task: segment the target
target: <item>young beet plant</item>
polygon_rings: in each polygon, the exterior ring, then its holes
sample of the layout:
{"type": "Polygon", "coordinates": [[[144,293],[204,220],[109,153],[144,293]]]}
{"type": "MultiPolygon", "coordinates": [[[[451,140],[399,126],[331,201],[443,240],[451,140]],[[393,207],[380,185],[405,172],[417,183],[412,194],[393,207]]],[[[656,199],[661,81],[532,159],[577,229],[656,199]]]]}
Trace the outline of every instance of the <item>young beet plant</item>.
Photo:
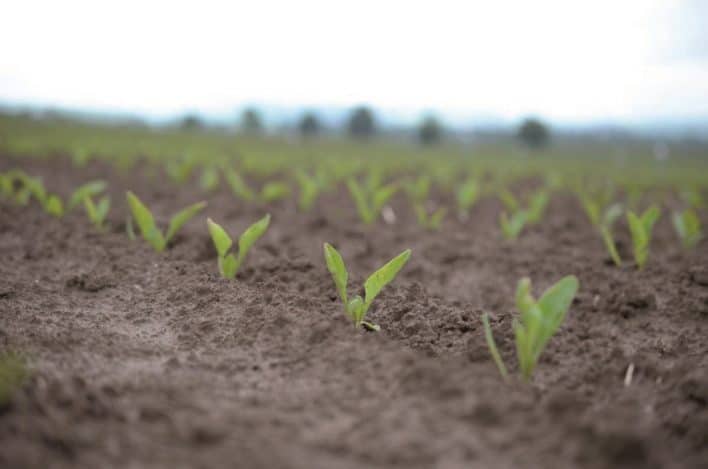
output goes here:
{"type": "Polygon", "coordinates": [[[465,219],[469,216],[469,212],[472,206],[474,205],[478,198],[480,193],[480,185],[476,178],[469,178],[458,187],[455,193],[459,216],[461,219],[465,219]]]}
{"type": "Polygon", "coordinates": [[[356,328],[363,327],[369,330],[376,331],[380,330],[379,326],[365,320],[366,315],[371,304],[382,288],[392,281],[410,258],[411,250],[409,249],[400,254],[373,273],[365,282],[364,286],[365,294],[364,298],[358,295],[350,300],[347,293],[348,274],[343,259],[337,250],[329,244],[324,243],[324,254],[327,266],[334,280],[337,290],[345,308],[345,313],[353,322],[356,328]]]}
{"type": "Polygon", "coordinates": [[[85,211],[89,219],[98,231],[105,231],[105,220],[108,214],[110,207],[110,197],[106,196],[99,199],[96,204],[89,195],[83,199],[85,211]]]}
{"type": "Polygon", "coordinates": [[[622,204],[616,203],[607,208],[603,214],[599,229],[606,248],[612,260],[616,266],[621,266],[621,259],[618,253],[612,232],[612,227],[616,220],[621,216],[623,209],[622,204]]]}
{"type": "Polygon", "coordinates": [[[678,234],[684,248],[686,249],[690,249],[696,246],[703,236],[701,229],[700,221],[696,213],[693,209],[688,208],[682,212],[675,212],[672,217],[672,221],[676,232],[678,234]]]}
{"type": "Polygon", "coordinates": [[[396,184],[391,184],[380,186],[373,186],[367,189],[363,188],[353,177],[347,181],[347,185],[356,205],[357,211],[361,220],[367,225],[373,224],[378,217],[385,203],[394,195],[397,190],[396,184]]]}
{"type": "Polygon", "coordinates": [[[255,243],[265,232],[269,225],[271,215],[267,215],[250,226],[240,235],[238,242],[238,253],[235,255],[229,252],[233,244],[232,239],[221,226],[214,222],[209,218],[207,221],[208,229],[218,254],[218,267],[222,277],[229,279],[234,279],[246,256],[255,243]]]}
{"type": "MultiPolygon", "coordinates": [[[[153,216],[151,212],[132,192],[128,191],[126,196],[133,218],[138,226],[143,237],[157,252],[162,252],[184,224],[192,218],[206,206],[206,202],[199,202],[187,207],[171,217],[167,231],[163,234],[161,230],[157,227],[153,216]]],[[[129,225],[129,234],[132,230],[129,225]]]]}
{"type": "Polygon", "coordinates": [[[660,216],[660,209],[656,206],[652,206],[643,213],[639,215],[632,211],[627,212],[627,219],[630,229],[633,247],[633,252],[636,263],[639,269],[642,269],[648,258],[652,232],[654,225],[660,216]]]}
{"type": "MultiPolygon", "coordinates": [[[[538,363],[540,356],[551,338],[557,331],[563,322],[570,306],[577,292],[579,284],[576,276],[567,276],[562,279],[545,291],[539,300],[534,299],[531,293],[531,281],[527,278],[522,279],[518,285],[516,295],[516,305],[520,314],[519,318],[514,320],[512,325],[515,338],[515,343],[520,372],[524,380],[529,381],[538,363]]],[[[508,372],[499,353],[491,331],[488,315],[485,313],[482,317],[486,341],[493,359],[504,379],[508,379],[508,372]]]]}
{"type": "Polygon", "coordinates": [[[505,239],[512,241],[516,240],[526,224],[528,220],[528,212],[524,210],[518,210],[510,216],[504,210],[500,215],[500,226],[505,239]]]}

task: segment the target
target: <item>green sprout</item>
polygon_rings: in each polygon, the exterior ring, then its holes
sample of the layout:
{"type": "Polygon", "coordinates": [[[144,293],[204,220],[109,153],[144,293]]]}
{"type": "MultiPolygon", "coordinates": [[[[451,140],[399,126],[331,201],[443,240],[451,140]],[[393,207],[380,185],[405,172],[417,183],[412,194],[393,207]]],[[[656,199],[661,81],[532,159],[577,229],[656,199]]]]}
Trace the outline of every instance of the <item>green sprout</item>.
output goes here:
{"type": "Polygon", "coordinates": [[[528,220],[528,213],[524,210],[518,210],[509,217],[506,211],[503,211],[500,215],[500,226],[504,236],[508,241],[512,241],[516,240],[526,224],[528,220]]]}
{"type": "Polygon", "coordinates": [[[542,188],[530,195],[527,211],[527,222],[531,224],[535,224],[540,222],[550,199],[550,194],[548,190],[542,188]]]}
{"type": "Polygon", "coordinates": [[[648,259],[649,249],[653,227],[660,216],[660,209],[656,206],[651,206],[640,216],[629,210],[627,214],[627,219],[630,229],[633,246],[633,252],[636,263],[639,269],[642,269],[648,259]]]}
{"type": "MultiPolygon", "coordinates": [[[[162,252],[173,238],[182,226],[206,206],[206,202],[199,202],[191,205],[180,211],[171,217],[167,231],[164,235],[156,225],[154,218],[151,212],[132,192],[128,191],[126,196],[133,218],[138,226],[144,239],[152,246],[155,251],[162,252]]],[[[132,223],[128,229],[132,230],[132,223]]]]}
{"type": "Polygon", "coordinates": [[[231,238],[221,226],[214,222],[209,217],[207,220],[208,229],[218,254],[218,266],[222,277],[229,279],[233,279],[236,275],[246,256],[253,245],[265,232],[269,226],[270,218],[269,214],[247,228],[240,236],[238,242],[238,251],[237,256],[229,252],[233,242],[231,238]]]}
{"type": "Polygon", "coordinates": [[[83,202],[88,197],[96,196],[105,190],[107,186],[106,182],[101,180],[95,180],[84,184],[75,190],[69,199],[67,206],[67,210],[71,210],[83,202]]]}
{"type": "Polygon", "coordinates": [[[306,212],[310,210],[314,204],[321,190],[321,173],[317,174],[313,177],[303,170],[301,169],[297,169],[294,174],[295,179],[299,187],[298,208],[302,211],[306,212]]]}
{"type": "Polygon", "coordinates": [[[690,249],[696,246],[703,236],[700,221],[695,211],[690,208],[688,208],[682,212],[677,212],[673,213],[672,220],[676,233],[678,234],[685,249],[690,249]]]}
{"type": "Polygon", "coordinates": [[[104,231],[105,228],[104,223],[110,208],[110,197],[106,196],[99,199],[98,203],[94,203],[92,197],[88,196],[83,199],[85,210],[89,219],[98,231],[104,231]]]}
{"type": "Polygon", "coordinates": [[[0,409],[6,406],[10,401],[14,393],[25,381],[29,374],[24,359],[15,353],[3,352],[0,355],[0,409]]]}
{"type": "Polygon", "coordinates": [[[275,182],[269,182],[263,185],[259,197],[260,200],[265,203],[276,202],[274,201],[285,199],[290,193],[290,188],[287,183],[283,182],[273,181],[275,182]]]}
{"type": "Polygon", "coordinates": [[[602,217],[602,221],[600,225],[600,232],[607,250],[611,258],[617,267],[621,266],[621,259],[618,253],[612,232],[612,227],[616,220],[621,216],[623,209],[622,204],[616,203],[607,208],[602,217]]]}
{"type": "Polygon", "coordinates": [[[441,207],[435,210],[431,213],[429,213],[424,204],[416,204],[414,207],[419,225],[420,225],[429,230],[434,231],[438,231],[447,212],[447,208],[441,207]]]}
{"type": "Polygon", "coordinates": [[[245,201],[252,201],[257,200],[266,203],[280,200],[288,196],[290,192],[290,188],[287,183],[275,181],[264,184],[261,189],[260,193],[256,193],[245,181],[240,174],[232,169],[225,169],[225,175],[226,181],[231,188],[234,194],[239,198],[245,201]]]}
{"type": "Polygon", "coordinates": [[[232,169],[227,168],[224,173],[227,182],[236,196],[245,201],[251,201],[255,199],[255,194],[242,178],[239,173],[232,169]]]}
{"type": "Polygon", "coordinates": [[[218,187],[220,182],[218,169],[214,166],[207,166],[203,169],[199,179],[199,184],[200,188],[204,191],[213,191],[218,187]]]}
{"type": "Polygon", "coordinates": [[[415,206],[423,204],[428,197],[430,190],[431,182],[429,177],[425,176],[421,176],[414,180],[408,180],[403,182],[403,188],[408,197],[415,206]]]}
{"type": "Polygon", "coordinates": [[[356,328],[363,327],[369,330],[380,331],[380,326],[365,320],[366,315],[371,304],[382,288],[392,281],[410,258],[412,250],[408,249],[394,258],[368,277],[364,284],[365,298],[358,295],[351,299],[348,298],[347,290],[348,274],[343,259],[337,250],[328,243],[324,243],[324,255],[328,269],[332,276],[337,290],[345,308],[345,313],[353,322],[356,328]]]}
{"type": "MultiPolygon", "coordinates": [[[[538,301],[532,296],[530,279],[524,278],[519,282],[516,293],[516,305],[520,315],[518,319],[514,319],[512,326],[513,328],[519,369],[524,380],[530,380],[540,357],[552,336],[558,331],[577,292],[579,285],[576,276],[567,276],[546,290],[538,301]]],[[[493,337],[487,313],[482,316],[486,341],[491,354],[502,376],[507,379],[508,373],[500,355],[493,337]]]]}
{"type": "Polygon", "coordinates": [[[366,189],[359,184],[354,178],[350,178],[347,182],[347,186],[354,201],[360,218],[366,225],[373,224],[378,217],[385,203],[394,195],[398,188],[396,184],[391,184],[379,186],[370,186],[366,189]]]}
{"type": "Polygon", "coordinates": [[[182,184],[186,182],[196,165],[196,160],[192,158],[183,157],[185,158],[171,159],[165,164],[165,168],[168,175],[172,180],[174,182],[178,184],[182,184]]]}
{"type": "Polygon", "coordinates": [[[456,200],[459,214],[462,219],[468,217],[470,209],[478,199],[480,192],[480,186],[478,181],[474,178],[469,178],[458,187],[456,191],[456,200]]]}

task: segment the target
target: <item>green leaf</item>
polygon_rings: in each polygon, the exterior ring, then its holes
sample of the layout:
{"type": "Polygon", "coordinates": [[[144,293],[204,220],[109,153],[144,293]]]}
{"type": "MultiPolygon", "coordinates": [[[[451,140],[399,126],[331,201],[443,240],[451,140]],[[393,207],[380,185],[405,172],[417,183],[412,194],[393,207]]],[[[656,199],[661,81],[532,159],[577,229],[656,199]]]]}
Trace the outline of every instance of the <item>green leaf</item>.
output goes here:
{"type": "Polygon", "coordinates": [[[542,189],[532,195],[527,212],[527,221],[534,224],[540,222],[546,207],[549,201],[550,197],[548,191],[542,189]]]}
{"type": "Polygon", "coordinates": [[[45,203],[44,207],[46,212],[53,216],[58,217],[63,216],[64,212],[63,204],[60,198],[56,195],[52,194],[45,199],[45,203]]]}
{"type": "Polygon", "coordinates": [[[555,284],[546,290],[538,301],[538,305],[542,312],[544,318],[549,321],[550,329],[546,331],[550,336],[559,328],[563,321],[566,313],[571,305],[579,287],[579,283],[576,277],[571,275],[563,278],[555,284]]]}
{"type": "Polygon", "coordinates": [[[166,245],[166,242],[156,225],[152,213],[131,191],[127,191],[126,196],[133,218],[137,224],[144,239],[158,252],[163,251],[166,245]]]}
{"type": "Polygon", "coordinates": [[[379,293],[383,287],[393,280],[409,259],[411,254],[411,250],[407,249],[380,268],[369,277],[365,282],[364,286],[365,292],[364,315],[374,299],[379,293]]]}
{"type": "Polygon", "coordinates": [[[347,181],[347,186],[354,201],[359,215],[363,223],[370,224],[375,220],[375,216],[364,191],[357,181],[352,178],[347,181]]]}
{"type": "Polygon", "coordinates": [[[356,295],[347,305],[347,312],[353,320],[355,324],[355,327],[359,327],[364,319],[366,311],[365,310],[365,305],[363,300],[360,295],[356,295]]]}
{"type": "Polygon", "coordinates": [[[288,196],[290,192],[290,188],[286,183],[280,182],[270,182],[265,184],[262,188],[260,197],[263,202],[273,202],[284,198],[288,196]]]}
{"type": "Polygon", "coordinates": [[[497,347],[494,339],[489,321],[488,313],[484,313],[482,316],[485,338],[489,349],[493,359],[499,370],[502,376],[506,381],[508,378],[508,372],[505,366],[497,347]]]}
{"type": "Polygon", "coordinates": [[[612,226],[617,219],[621,216],[623,209],[622,203],[615,203],[606,209],[603,217],[603,221],[602,226],[608,228],[612,226]]]}
{"type": "Polygon", "coordinates": [[[459,187],[456,193],[457,203],[459,209],[466,214],[471,206],[474,204],[478,197],[479,193],[479,183],[474,179],[469,179],[459,187]]]}
{"type": "Polygon", "coordinates": [[[213,191],[218,187],[219,183],[219,174],[217,168],[212,166],[208,166],[203,169],[199,179],[199,184],[202,190],[207,191],[213,191]]]}
{"type": "Polygon", "coordinates": [[[219,259],[225,257],[232,245],[232,240],[230,237],[222,227],[208,218],[207,221],[208,229],[218,254],[219,259]]]}
{"type": "Polygon", "coordinates": [[[601,227],[600,231],[603,238],[604,243],[609,253],[611,258],[617,267],[621,266],[621,259],[617,251],[616,246],[614,239],[610,230],[610,226],[606,225],[601,227]]]}
{"type": "Polygon", "coordinates": [[[96,180],[84,184],[75,190],[71,196],[68,205],[68,209],[71,210],[81,203],[87,197],[92,197],[104,191],[107,186],[106,182],[101,180],[96,180]]]}
{"type": "Polygon", "coordinates": [[[237,258],[237,269],[239,268],[252,246],[265,232],[269,226],[270,218],[270,214],[268,214],[247,228],[240,236],[238,242],[239,250],[237,258]]]}
{"type": "Polygon", "coordinates": [[[520,209],[518,200],[509,190],[505,188],[501,188],[498,192],[498,196],[508,211],[512,213],[516,212],[520,209]]]}
{"type": "Polygon", "coordinates": [[[324,243],[324,255],[327,267],[332,276],[339,295],[345,307],[348,307],[347,287],[348,279],[348,274],[343,259],[337,250],[328,243],[324,243]]]}
{"type": "Polygon", "coordinates": [[[388,200],[397,192],[398,188],[397,184],[390,184],[379,188],[374,191],[372,198],[372,203],[371,205],[374,216],[375,217],[380,213],[383,207],[388,200]]]}
{"type": "Polygon", "coordinates": [[[205,202],[198,202],[183,209],[176,214],[171,218],[165,238],[165,242],[166,244],[170,242],[181,227],[198,213],[206,207],[207,203],[205,202]]]}
{"type": "Polygon", "coordinates": [[[224,278],[231,279],[235,278],[238,268],[236,257],[232,254],[227,254],[226,256],[218,258],[218,266],[221,274],[224,278]]]}
{"type": "Polygon", "coordinates": [[[245,182],[237,172],[231,169],[226,169],[224,173],[227,182],[236,196],[246,201],[250,201],[254,199],[255,195],[248,185],[245,182]]]}

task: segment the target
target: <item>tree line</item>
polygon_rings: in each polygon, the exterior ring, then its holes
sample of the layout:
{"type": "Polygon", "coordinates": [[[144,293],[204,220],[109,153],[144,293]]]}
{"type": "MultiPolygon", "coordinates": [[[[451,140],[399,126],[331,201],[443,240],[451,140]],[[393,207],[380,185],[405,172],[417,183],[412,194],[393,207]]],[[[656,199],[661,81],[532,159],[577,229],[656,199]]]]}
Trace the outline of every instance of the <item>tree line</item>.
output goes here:
{"type": "MultiPolygon", "coordinates": [[[[356,140],[369,140],[381,132],[380,126],[372,109],[366,106],[359,106],[352,109],[347,116],[344,126],[347,135],[356,140]]],[[[550,131],[547,125],[537,118],[530,117],[523,120],[516,129],[516,135],[519,140],[530,147],[541,147],[547,144],[550,138],[550,131]]],[[[443,123],[435,116],[431,114],[424,116],[415,129],[415,136],[422,145],[433,145],[441,142],[445,136],[445,129],[443,123]]],[[[316,138],[325,132],[326,127],[315,111],[306,111],[296,120],[295,129],[300,136],[306,139],[316,138]]],[[[239,130],[244,133],[251,134],[259,134],[263,132],[265,127],[262,116],[256,108],[246,108],[241,113],[238,124],[239,130]]],[[[197,130],[204,126],[198,116],[188,115],[181,120],[180,126],[186,130],[197,130]]]]}

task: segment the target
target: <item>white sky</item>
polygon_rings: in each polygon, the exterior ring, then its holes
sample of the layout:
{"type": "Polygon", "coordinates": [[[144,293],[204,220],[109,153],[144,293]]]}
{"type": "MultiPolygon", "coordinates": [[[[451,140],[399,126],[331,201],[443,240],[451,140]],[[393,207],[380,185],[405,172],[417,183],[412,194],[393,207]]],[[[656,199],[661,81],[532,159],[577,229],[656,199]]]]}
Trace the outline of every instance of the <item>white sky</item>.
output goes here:
{"type": "Polygon", "coordinates": [[[492,115],[510,119],[532,113],[555,120],[578,121],[602,120],[633,121],[665,117],[684,118],[708,115],[708,1],[639,0],[635,1],[389,1],[208,1],[69,1],[5,0],[0,4],[0,101],[143,113],[156,115],[193,110],[209,113],[223,113],[252,102],[283,106],[348,106],[362,102],[401,113],[434,110],[444,115],[492,115]]]}

